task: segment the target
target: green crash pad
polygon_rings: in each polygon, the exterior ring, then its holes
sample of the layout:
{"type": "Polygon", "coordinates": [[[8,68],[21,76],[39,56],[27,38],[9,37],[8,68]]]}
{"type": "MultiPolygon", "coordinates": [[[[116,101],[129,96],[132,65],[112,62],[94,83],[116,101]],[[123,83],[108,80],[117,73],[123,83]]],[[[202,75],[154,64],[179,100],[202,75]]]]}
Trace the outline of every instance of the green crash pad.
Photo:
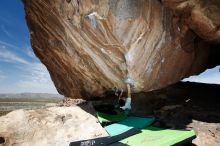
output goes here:
{"type": "Polygon", "coordinates": [[[109,125],[105,127],[104,127],[106,131],[107,131],[110,136],[114,136],[125,132],[133,128],[143,129],[144,128],[150,125],[154,122],[155,118],[153,117],[142,117],[128,116],[127,118],[117,123],[109,125]]]}
{"type": "Polygon", "coordinates": [[[111,115],[98,112],[96,112],[97,117],[100,123],[109,122],[118,122],[123,120],[127,118],[127,116],[122,114],[118,115],[111,115]]]}
{"type": "Polygon", "coordinates": [[[176,130],[159,128],[150,126],[151,127],[146,127],[148,126],[154,122],[155,118],[153,117],[142,118],[140,117],[130,116],[126,117],[125,115],[109,115],[101,113],[97,113],[98,118],[100,122],[100,123],[105,122],[115,122],[120,121],[120,122],[113,124],[110,125],[105,127],[106,131],[112,136],[125,132],[132,128],[139,128],[143,132],[129,137],[120,141],[120,143],[131,146],[139,146],[137,145],[146,146],[165,146],[176,145],[180,145],[191,142],[196,136],[195,132],[193,130],[189,131],[185,130],[176,130]]]}
{"type": "Polygon", "coordinates": [[[121,143],[126,144],[130,146],[168,146],[172,145],[183,144],[192,141],[196,136],[194,131],[193,130],[189,131],[183,130],[177,130],[165,129],[153,127],[147,127],[142,130],[142,133],[138,134],[132,136],[127,138],[120,141],[121,143]]]}

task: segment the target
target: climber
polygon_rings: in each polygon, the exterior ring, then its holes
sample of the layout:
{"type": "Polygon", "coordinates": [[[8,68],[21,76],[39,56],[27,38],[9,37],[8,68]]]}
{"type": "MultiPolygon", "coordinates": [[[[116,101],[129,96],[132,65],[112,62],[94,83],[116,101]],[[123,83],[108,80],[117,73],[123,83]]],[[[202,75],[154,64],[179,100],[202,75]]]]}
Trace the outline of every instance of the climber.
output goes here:
{"type": "Polygon", "coordinates": [[[119,97],[119,102],[120,108],[124,110],[125,114],[128,115],[128,114],[131,109],[131,93],[130,84],[127,84],[127,93],[128,91],[127,98],[126,99],[121,97],[123,92],[123,89],[119,97]],[[123,104],[125,106],[122,106],[122,102],[123,104]]]}

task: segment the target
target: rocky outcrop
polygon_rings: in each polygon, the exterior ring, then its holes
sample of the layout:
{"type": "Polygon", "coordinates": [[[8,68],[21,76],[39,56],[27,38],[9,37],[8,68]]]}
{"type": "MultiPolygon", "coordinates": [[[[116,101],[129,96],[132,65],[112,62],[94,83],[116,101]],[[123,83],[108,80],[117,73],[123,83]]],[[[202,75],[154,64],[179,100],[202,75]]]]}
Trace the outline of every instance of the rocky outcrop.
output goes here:
{"type": "Polygon", "coordinates": [[[220,42],[220,1],[216,0],[163,0],[166,6],[178,13],[188,26],[198,35],[205,40],[213,42],[220,42]]]}
{"type": "MultiPolygon", "coordinates": [[[[107,136],[107,133],[97,121],[98,121],[94,116],[88,113],[77,106],[72,106],[70,107],[53,107],[45,109],[27,110],[17,110],[10,113],[4,116],[0,117],[0,145],[5,146],[50,146],[69,146],[70,142],[81,140],[89,139],[98,137],[107,136]]],[[[93,110],[91,106],[87,106],[87,110],[91,111],[93,110]]]]}
{"type": "Polygon", "coordinates": [[[207,40],[219,42],[218,29],[218,17],[220,13],[214,10],[218,8],[211,5],[210,12],[208,11],[211,3],[215,1],[210,1],[207,9],[203,9],[205,2],[189,0],[182,1],[168,0],[161,1],[157,0],[88,0],[84,1],[78,0],[55,0],[51,1],[29,0],[24,0],[27,21],[30,32],[32,47],[35,53],[46,66],[59,93],[72,98],[83,98],[90,99],[95,96],[99,96],[115,87],[126,90],[126,83],[132,84],[132,92],[148,91],[161,88],[178,81],[190,75],[199,73],[208,67],[209,53],[209,45],[200,39],[197,35],[207,40]],[[182,14],[186,11],[192,15],[187,19],[182,14]],[[209,13],[214,12],[209,16],[204,14],[211,14],[209,13]]]}

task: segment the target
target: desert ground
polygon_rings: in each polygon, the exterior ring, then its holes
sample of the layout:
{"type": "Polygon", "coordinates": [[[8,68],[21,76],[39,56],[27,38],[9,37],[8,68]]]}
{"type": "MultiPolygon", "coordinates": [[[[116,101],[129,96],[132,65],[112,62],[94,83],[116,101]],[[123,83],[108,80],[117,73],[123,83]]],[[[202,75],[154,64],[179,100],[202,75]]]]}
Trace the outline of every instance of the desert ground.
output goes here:
{"type": "Polygon", "coordinates": [[[39,97],[37,93],[36,95],[30,94],[24,94],[23,96],[20,94],[0,94],[0,116],[4,115],[12,111],[19,109],[35,109],[51,107],[52,106],[56,106],[58,103],[62,101],[62,98],[60,97],[52,97],[50,94],[47,98],[46,96],[48,96],[46,94],[43,98],[40,94],[39,97]]]}

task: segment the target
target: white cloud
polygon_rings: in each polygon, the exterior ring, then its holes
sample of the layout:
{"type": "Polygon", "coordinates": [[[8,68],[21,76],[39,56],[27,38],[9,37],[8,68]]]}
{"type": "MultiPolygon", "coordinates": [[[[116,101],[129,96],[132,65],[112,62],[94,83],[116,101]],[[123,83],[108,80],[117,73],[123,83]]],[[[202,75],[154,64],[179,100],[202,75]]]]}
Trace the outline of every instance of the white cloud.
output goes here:
{"type": "MultiPolygon", "coordinates": [[[[26,92],[31,93],[49,93],[58,94],[58,93],[54,85],[46,68],[43,64],[39,63],[31,63],[33,64],[23,65],[18,68],[23,69],[23,72],[22,77],[17,80],[12,84],[1,84],[1,81],[0,84],[0,93],[22,93],[26,92]]],[[[1,80],[1,73],[0,75],[0,82],[1,80]]]]}
{"type": "Polygon", "coordinates": [[[57,93],[57,91],[55,87],[54,86],[53,82],[52,82],[49,74],[46,68],[43,64],[39,63],[33,63],[26,66],[24,72],[25,70],[25,74],[23,76],[22,80],[19,80],[16,85],[16,86],[19,90],[19,92],[25,92],[42,93],[57,93]]]}
{"type": "Polygon", "coordinates": [[[218,66],[212,69],[209,69],[197,76],[192,76],[188,78],[186,78],[182,81],[198,82],[203,83],[216,84],[220,84],[220,74],[219,70],[220,66],[218,66]]]}
{"type": "Polygon", "coordinates": [[[1,50],[2,49],[6,49],[6,46],[4,45],[0,45],[1,50]]]}
{"type": "Polygon", "coordinates": [[[7,77],[5,76],[0,74],[0,81],[1,81],[7,77]]]}
{"type": "Polygon", "coordinates": [[[0,81],[1,81],[7,78],[6,77],[3,73],[4,72],[0,71],[0,81]]]}
{"type": "Polygon", "coordinates": [[[14,63],[18,63],[29,64],[29,62],[24,59],[20,57],[16,54],[12,52],[5,49],[0,49],[0,61],[2,61],[14,63]]]}
{"type": "MultiPolygon", "coordinates": [[[[16,64],[16,67],[24,74],[18,74],[22,76],[16,80],[13,85],[6,85],[5,83],[1,82],[0,83],[0,92],[5,93],[19,93],[23,92],[42,93],[57,93],[57,91],[54,85],[46,68],[42,63],[38,62],[37,63],[37,59],[33,62],[29,62],[23,58],[14,53],[14,52],[3,49],[0,46],[0,61],[8,62],[16,64]]],[[[0,81],[1,81],[7,77],[0,71],[0,81]]],[[[31,53],[30,47],[29,49],[30,53],[31,53]]],[[[33,57],[35,56],[31,56],[29,57],[33,57]]],[[[1,70],[3,70],[2,67],[1,70]]],[[[28,54],[31,55],[33,54],[28,54]]]]}
{"type": "Polygon", "coordinates": [[[31,47],[29,46],[27,46],[26,45],[25,50],[26,55],[33,59],[36,59],[36,57],[31,47]]]}
{"type": "Polygon", "coordinates": [[[198,82],[203,83],[216,84],[220,84],[220,73],[217,73],[213,74],[209,75],[211,76],[205,77],[193,76],[183,80],[184,81],[198,82]]]}
{"type": "Polygon", "coordinates": [[[14,39],[13,35],[10,33],[9,32],[5,27],[4,25],[1,25],[1,28],[4,33],[9,37],[12,39],[14,39]]]}
{"type": "Polygon", "coordinates": [[[19,49],[20,51],[20,48],[16,46],[6,42],[0,40],[0,44],[5,46],[10,47],[14,49],[19,49]]]}

